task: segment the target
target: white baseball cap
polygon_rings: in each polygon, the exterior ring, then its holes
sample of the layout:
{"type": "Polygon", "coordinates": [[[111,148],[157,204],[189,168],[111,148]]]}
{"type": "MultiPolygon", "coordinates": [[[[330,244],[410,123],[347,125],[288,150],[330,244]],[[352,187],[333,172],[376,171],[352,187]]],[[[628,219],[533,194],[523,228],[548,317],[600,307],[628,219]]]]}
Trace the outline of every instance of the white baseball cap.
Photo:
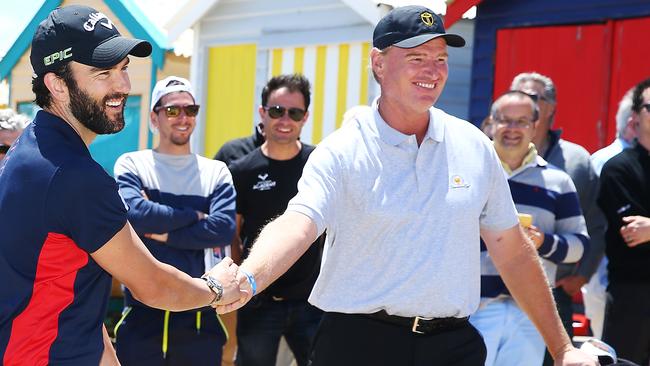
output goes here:
{"type": "Polygon", "coordinates": [[[187,79],[175,76],[170,76],[157,82],[153,90],[151,98],[151,112],[162,97],[173,92],[188,92],[196,102],[196,98],[190,82],[187,79]]]}

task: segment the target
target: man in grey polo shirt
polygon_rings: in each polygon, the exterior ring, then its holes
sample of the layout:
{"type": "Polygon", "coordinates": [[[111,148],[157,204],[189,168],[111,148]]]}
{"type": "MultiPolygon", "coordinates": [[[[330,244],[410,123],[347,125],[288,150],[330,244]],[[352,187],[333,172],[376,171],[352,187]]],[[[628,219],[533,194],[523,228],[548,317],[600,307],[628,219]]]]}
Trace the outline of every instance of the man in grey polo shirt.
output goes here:
{"type": "MultiPolygon", "coordinates": [[[[373,72],[381,87],[381,95],[367,111],[363,111],[323,141],[312,154],[303,171],[298,194],[290,201],[287,211],[262,231],[240,273],[261,291],[301,256],[318,235],[327,230],[328,235],[321,272],[308,301],[326,311],[312,348],[312,365],[484,365],[485,349],[482,338],[466,319],[478,307],[480,289],[479,233],[484,240],[496,266],[512,293],[537,326],[560,365],[596,365],[591,358],[574,348],[563,329],[535,251],[520,229],[506,180],[491,142],[474,126],[433,107],[444,87],[447,77],[447,46],[460,47],[466,42],[460,36],[445,33],[441,19],[430,10],[420,6],[406,6],[394,10],[384,17],[375,28],[370,56],[373,72]]],[[[229,311],[238,305],[218,307],[218,311],[229,311]]]]}

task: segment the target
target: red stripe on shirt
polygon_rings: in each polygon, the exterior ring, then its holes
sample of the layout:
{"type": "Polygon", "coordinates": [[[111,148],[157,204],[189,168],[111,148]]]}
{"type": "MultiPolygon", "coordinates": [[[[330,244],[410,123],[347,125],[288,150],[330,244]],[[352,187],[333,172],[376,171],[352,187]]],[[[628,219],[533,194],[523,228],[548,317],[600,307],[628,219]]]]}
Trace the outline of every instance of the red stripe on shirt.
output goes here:
{"type": "Polygon", "coordinates": [[[50,349],[58,333],[59,315],[74,301],[74,284],[78,271],[88,263],[88,254],[79,248],[73,240],[63,234],[49,233],[41,250],[38,260],[32,296],[26,308],[13,320],[11,332],[3,361],[4,366],[15,365],[47,365],[49,361],[49,355],[50,349]]]}

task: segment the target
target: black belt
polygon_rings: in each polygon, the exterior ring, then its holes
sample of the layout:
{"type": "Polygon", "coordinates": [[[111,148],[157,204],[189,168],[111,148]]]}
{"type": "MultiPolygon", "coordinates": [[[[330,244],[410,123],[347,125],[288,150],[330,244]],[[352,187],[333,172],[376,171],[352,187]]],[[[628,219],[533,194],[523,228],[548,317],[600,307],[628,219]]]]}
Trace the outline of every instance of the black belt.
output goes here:
{"type": "Polygon", "coordinates": [[[390,315],[383,310],[378,312],[370,314],[364,314],[365,316],[379,321],[409,328],[412,332],[420,334],[428,334],[444,332],[460,328],[468,323],[468,317],[459,318],[453,317],[442,318],[410,317],[405,317],[390,315]]]}

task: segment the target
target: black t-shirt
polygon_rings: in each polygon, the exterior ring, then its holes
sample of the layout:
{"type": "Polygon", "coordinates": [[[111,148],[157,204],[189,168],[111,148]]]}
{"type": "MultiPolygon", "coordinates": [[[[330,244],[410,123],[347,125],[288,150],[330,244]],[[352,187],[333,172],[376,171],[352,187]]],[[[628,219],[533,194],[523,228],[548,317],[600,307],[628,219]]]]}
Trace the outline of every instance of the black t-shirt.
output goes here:
{"type": "MultiPolygon", "coordinates": [[[[237,195],[237,213],[243,216],[243,221],[241,229],[244,247],[243,258],[247,257],[254,242],[262,228],[270,221],[284,212],[290,199],[298,193],[297,184],[302,174],[303,168],[310,153],[314,150],[313,146],[303,144],[300,152],[292,159],[283,161],[275,160],[266,157],[259,148],[232,163],[230,167],[237,195]]],[[[268,295],[291,299],[307,299],[319,272],[322,249],[322,240],[317,240],[297,262],[265,291],[268,295]]]]}
{"type": "Polygon", "coordinates": [[[647,268],[650,264],[650,243],[645,243],[632,247],[628,247],[622,238],[619,230],[623,224],[622,217],[637,215],[650,217],[650,154],[642,145],[638,145],[633,148],[627,149],[606,162],[603,167],[600,179],[601,184],[598,202],[608,220],[608,227],[606,235],[606,254],[609,260],[608,267],[610,282],[641,283],[650,283],[650,272],[647,268]]]}
{"type": "Polygon", "coordinates": [[[229,165],[236,160],[246,155],[258,147],[262,145],[264,141],[264,137],[261,132],[259,127],[256,127],[255,132],[250,136],[231,140],[225,143],[220,149],[213,159],[222,161],[228,165],[229,165]]]}

